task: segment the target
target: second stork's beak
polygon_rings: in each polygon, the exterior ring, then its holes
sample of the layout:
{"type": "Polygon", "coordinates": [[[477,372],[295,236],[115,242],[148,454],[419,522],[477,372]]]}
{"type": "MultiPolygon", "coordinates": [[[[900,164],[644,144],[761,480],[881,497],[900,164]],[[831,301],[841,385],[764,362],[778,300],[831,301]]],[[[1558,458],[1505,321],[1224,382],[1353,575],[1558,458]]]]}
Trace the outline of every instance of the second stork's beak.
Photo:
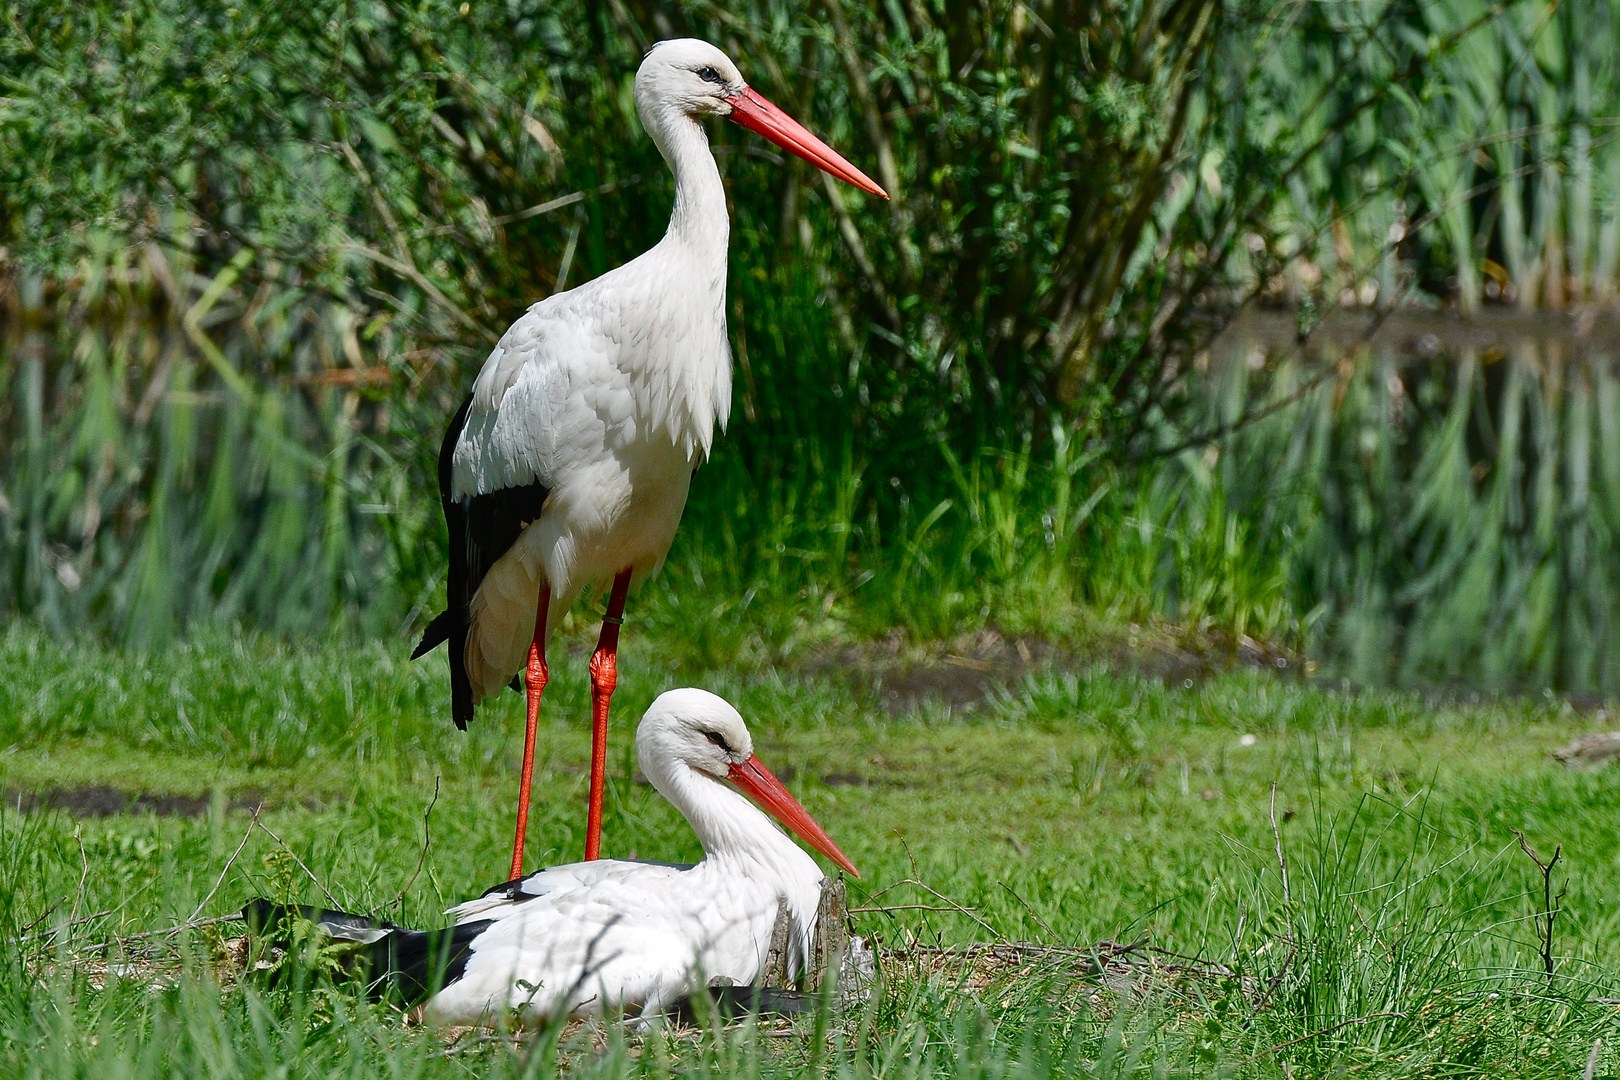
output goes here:
{"type": "Polygon", "coordinates": [[[792,118],[751,89],[746,87],[738,94],[729,99],[733,107],[730,119],[759,134],[835,177],[867,192],[887,199],[888,195],[881,187],[792,118]]]}
{"type": "Polygon", "coordinates": [[[843,869],[859,879],[860,874],[853,864],[775,776],[761,763],[757,756],[751,756],[745,763],[730,766],[728,779],[796,834],[843,869]]]}

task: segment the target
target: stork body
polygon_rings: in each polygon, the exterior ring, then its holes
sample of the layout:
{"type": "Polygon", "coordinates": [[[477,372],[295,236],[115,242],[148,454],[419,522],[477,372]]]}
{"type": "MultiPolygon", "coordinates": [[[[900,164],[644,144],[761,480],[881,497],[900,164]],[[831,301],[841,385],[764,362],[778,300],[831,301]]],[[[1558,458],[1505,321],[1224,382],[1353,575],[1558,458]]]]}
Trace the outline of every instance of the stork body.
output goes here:
{"type": "Polygon", "coordinates": [[[589,584],[604,586],[628,568],[634,583],[654,572],[667,553],[682,515],[693,470],[709,452],[716,423],[723,427],[730,411],[731,377],[724,304],[728,227],[721,181],[700,126],[689,120],[677,166],[676,212],[666,238],[643,255],[589,283],[536,304],[504,334],[474,383],[465,419],[452,448],[450,499],[531,499],[536,483],[546,492],[537,517],[488,567],[471,600],[464,660],[471,699],[455,703],[463,721],[476,701],[496,694],[526,662],[541,585],[550,585],[550,626],[589,584]]]}
{"type": "Polygon", "coordinates": [[[650,707],[636,737],[641,769],[655,788],[681,812],[701,840],[705,858],[690,868],[615,859],[550,868],[509,883],[451,911],[458,925],[494,920],[472,943],[461,977],[429,1000],[427,1014],[442,1021],[464,1023],[514,1008],[539,1015],[592,1014],[632,1007],[644,1015],[661,1012],[719,975],[742,987],[759,982],[780,905],[788,910],[792,967],[800,971],[808,956],[824,874],[814,860],[723,777],[744,786],[851,873],[854,867],[755,758],[747,729],[733,707],[710,693],[690,689],[667,692],[650,707]]]}
{"type": "MultiPolygon", "coordinates": [[[[650,706],[637,733],[639,765],[654,787],[684,815],[702,843],[704,859],[692,866],[605,859],[555,867],[504,883],[450,911],[455,926],[431,933],[408,931],[337,912],[308,912],[335,937],[366,943],[370,978],[379,986],[394,983],[431,994],[423,1004],[425,1016],[444,1023],[495,1023],[514,1009],[527,1022],[622,1011],[647,1016],[660,1013],[721,976],[740,986],[759,985],[780,907],[790,916],[790,967],[802,972],[810,948],[824,874],[815,862],[736,788],[740,788],[842,868],[857,873],[847,857],[755,756],[747,727],[729,703],[703,690],[685,689],[666,692],[650,706]],[[444,974],[429,978],[430,957],[444,974]]],[[[261,902],[249,907],[261,924],[286,911],[261,902]]]]}
{"type": "Polygon", "coordinates": [[[675,175],[675,202],[667,234],[652,250],[585,285],[536,304],[501,337],[446,435],[439,460],[439,487],[451,538],[446,611],[431,623],[413,656],[449,641],[453,719],[464,729],[476,705],[525,671],[528,721],[511,876],[520,876],[540,696],[548,676],[544,651],[548,631],[587,586],[612,582],[601,638],[592,662],[593,747],[586,859],[599,853],[608,707],[616,682],[618,628],[629,587],[658,569],[673,542],[693,471],[710,450],[716,423],[724,428],[730,406],[730,360],[724,307],[729,227],[724,188],[699,117],[727,116],[853,184],[882,195],[878,186],[748,87],[724,52],[705,42],[688,39],[655,45],[638,70],[635,88],[639,116],[675,175]]]}

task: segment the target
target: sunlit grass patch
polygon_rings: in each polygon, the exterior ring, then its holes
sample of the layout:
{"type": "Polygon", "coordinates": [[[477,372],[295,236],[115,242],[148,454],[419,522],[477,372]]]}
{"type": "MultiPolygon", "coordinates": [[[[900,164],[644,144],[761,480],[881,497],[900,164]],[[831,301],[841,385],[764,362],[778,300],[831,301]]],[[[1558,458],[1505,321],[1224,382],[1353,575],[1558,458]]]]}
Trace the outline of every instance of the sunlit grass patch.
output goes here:
{"type": "MultiPolygon", "coordinates": [[[[253,895],[340,904],[422,926],[501,875],[510,838],[520,700],[507,694],[460,734],[444,718],[441,665],[405,663],[401,650],[302,651],[248,639],[138,656],[13,630],[0,654],[12,707],[0,785],[20,793],[84,785],[202,796],[203,809],[77,817],[60,810],[0,811],[0,912],[8,977],[0,1005],[8,1073],[48,1061],[61,1075],[127,1066],[137,1076],[208,1068],[437,1075],[471,1067],[497,1075],[541,1068],[628,1075],[671,1068],[735,1076],[973,1070],[983,1075],[1058,1073],[1277,1076],[1343,1068],[1366,1075],[1578,1075],[1595,1038],[1611,1038],[1614,1009],[1587,999],[1616,996],[1620,898],[1613,887],[1620,773],[1565,771],[1547,752],[1602,721],[1543,698],[1464,703],[1397,693],[1340,694],[1262,672],[1233,672],[1186,686],[1095,666],[1037,670],[970,709],[917,708],[897,714],[838,672],[712,669],[696,679],[738,700],[768,761],[864,871],[850,886],[857,929],[886,951],[885,992],[868,1008],[775,1033],[693,1031],[654,1040],[592,1027],[524,1043],[466,1037],[453,1045],[348,992],[273,996],[220,972],[228,923],[97,952],[88,947],[232,911],[253,895]],[[1545,853],[1563,843],[1553,979],[1542,970],[1540,877],[1517,848],[1516,829],[1545,853]],[[1190,957],[1199,973],[1114,966],[1098,974],[1071,960],[1106,943],[1190,957]],[[971,943],[1025,942],[1071,959],[982,970],[947,958],[971,943]],[[193,732],[153,720],[185,701],[193,732]],[[140,957],[162,959],[162,980],[142,976],[140,957]],[[279,724],[273,743],[248,737],[261,724],[279,724]],[[263,800],[258,830],[241,794],[263,800]]],[[[531,848],[538,863],[576,859],[582,836],[587,700],[582,676],[566,676],[548,692],[531,848]]],[[[606,854],[687,860],[701,853],[679,817],[632,773],[629,726],[670,673],[627,663],[610,775],[606,854]]]]}

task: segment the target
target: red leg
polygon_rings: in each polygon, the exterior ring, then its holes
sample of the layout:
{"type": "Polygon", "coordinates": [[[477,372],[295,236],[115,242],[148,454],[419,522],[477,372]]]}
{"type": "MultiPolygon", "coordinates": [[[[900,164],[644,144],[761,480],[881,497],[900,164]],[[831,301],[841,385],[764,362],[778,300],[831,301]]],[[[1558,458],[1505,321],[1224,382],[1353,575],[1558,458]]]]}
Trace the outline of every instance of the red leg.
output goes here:
{"type": "Polygon", "coordinates": [[[597,648],[590,663],[593,698],[593,744],[585,860],[590,861],[599,858],[606,759],[609,704],[617,682],[616,652],[623,612],[632,571],[627,568],[615,577],[603,622],[597,648]]]}
{"type": "Polygon", "coordinates": [[[527,703],[526,734],[520,784],[519,801],[510,877],[513,881],[522,875],[524,842],[526,837],[539,709],[542,694],[549,677],[545,656],[546,630],[551,591],[548,583],[542,587],[539,594],[534,633],[529,654],[525,680],[527,703]]]}

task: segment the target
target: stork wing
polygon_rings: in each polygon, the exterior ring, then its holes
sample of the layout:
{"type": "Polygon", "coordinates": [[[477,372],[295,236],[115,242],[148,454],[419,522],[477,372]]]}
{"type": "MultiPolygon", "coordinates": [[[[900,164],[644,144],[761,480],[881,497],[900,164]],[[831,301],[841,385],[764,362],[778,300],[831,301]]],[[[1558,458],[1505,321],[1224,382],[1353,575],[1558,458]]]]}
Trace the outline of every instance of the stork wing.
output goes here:
{"type": "Polygon", "coordinates": [[[465,663],[472,600],[490,567],[516,542],[526,525],[539,518],[550,489],[540,481],[457,499],[453,491],[454,455],[475,398],[470,394],[451,422],[441,446],[437,469],[441,501],[449,536],[447,589],[447,608],[429,624],[412,656],[413,660],[448,640],[452,693],[452,716],[458,728],[465,730],[476,703],[465,663]]]}
{"type": "Polygon", "coordinates": [[[482,897],[451,910],[459,926],[480,927],[459,980],[449,983],[429,1007],[433,1014],[458,1022],[510,1007],[538,1015],[598,1013],[624,1006],[658,1012],[702,986],[704,975],[719,974],[744,981],[753,977],[763,957],[776,909],[775,897],[702,888],[686,877],[690,870],[665,864],[604,860],[552,868],[497,887],[482,897]]]}
{"type": "Polygon", "coordinates": [[[650,861],[605,859],[546,868],[520,878],[500,883],[488,889],[478,897],[449,909],[446,913],[458,924],[473,919],[498,919],[506,917],[522,904],[543,897],[555,897],[574,890],[586,891],[605,885],[611,888],[614,883],[634,882],[639,886],[656,889],[672,883],[682,873],[691,869],[693,865],[650,861]]]}

